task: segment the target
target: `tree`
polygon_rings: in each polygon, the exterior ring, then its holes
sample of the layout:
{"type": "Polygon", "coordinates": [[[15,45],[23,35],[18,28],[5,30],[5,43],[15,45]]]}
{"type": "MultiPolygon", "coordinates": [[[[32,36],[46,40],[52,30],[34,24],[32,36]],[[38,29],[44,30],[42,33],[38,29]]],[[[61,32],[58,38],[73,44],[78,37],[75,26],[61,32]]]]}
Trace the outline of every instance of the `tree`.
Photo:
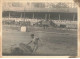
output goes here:
{"type": "Polygon", "coordinates": [[[80,8],[80,0],[73,0],[77,5],[79,5],[80,8]]]}
{"type": "Polygon", "coordinates": [[[67,4],[63,3],[59,3],[55,6],[58,8],[67,8],[68,7],[67,4]]]}
{"type": "Polygon", "coordinates": [[[51,4],[52,8],[55,8],[57,6],[55,4],[51,4]]]}
{"type": "Polygon", "coordinates": [[[45,6],[45,4],[43,3],[33,3],[34,7],[39,8],[44,8],[45,6]]]}

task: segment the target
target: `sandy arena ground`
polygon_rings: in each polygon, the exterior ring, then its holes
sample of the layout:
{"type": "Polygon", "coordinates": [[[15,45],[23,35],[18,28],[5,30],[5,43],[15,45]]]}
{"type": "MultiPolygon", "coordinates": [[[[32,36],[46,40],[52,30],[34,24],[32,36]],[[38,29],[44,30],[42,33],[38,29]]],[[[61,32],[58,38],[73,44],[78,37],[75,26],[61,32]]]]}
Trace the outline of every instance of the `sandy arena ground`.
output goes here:
{"type": "MultiPolygon", "coordinates": [[[[11,48],[18,47],[20,43],[22,43],[26,44],[30,41],[32,40],[30,36],[32,32],[33,34],[34,32],[35,36],[38,36],[39,37],[41,41],[39,43],[39,47],[37,51],[35,52],[38,53],[34,55],[38,55],[42,56],[40,55],[44,56],[42,55],[50,56],[48,55],[57,56],[76,56],[77,54],[77,31],[71,30],[63,30],[56,28],[50,28],[44,29],[41,27],[42,28],[38,27],[31,28],[27,29],[30,31],[28,32],[20,32],[20,30],[16,30],[16,28],[14,28],[14,30],[8,27],[4,26],[3,27],[3,32],[2,36],[3,34],[2,45],[3,43],[2,47],[3,55],[7,55],[10,54],[11,50],[11,48]],[[6,29],[8,30],[5,30],[6,29]]],[[[34,44],[30,44],[31,46],[34,44]]]]}

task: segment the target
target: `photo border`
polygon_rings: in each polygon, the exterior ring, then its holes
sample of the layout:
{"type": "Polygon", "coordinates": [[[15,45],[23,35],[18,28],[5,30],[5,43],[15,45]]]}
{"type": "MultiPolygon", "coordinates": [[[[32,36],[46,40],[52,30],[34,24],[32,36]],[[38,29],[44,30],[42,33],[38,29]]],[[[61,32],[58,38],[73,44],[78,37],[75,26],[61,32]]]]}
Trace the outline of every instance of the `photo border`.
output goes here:
{"type": "MultiPolygon", "coordinates": [[[[15,2],[20,1],[22,0],[20,0],[0,0],[0,58],[80,58],[80,17],[79,19],[80,13],[80,8],[77,4],[78,8],[78,14],[77,12],[78,16],[78,24],[77,22],[78,26],[78,32],[77,30],[78,33],[77,38],[78,36],[77,43],[78,47],[77,54],[79,55],[75,56],[2,56],[2,3],[5,1],[17,1],[15,2]]],[[[24,1],[43,1],[41,2],[46,1],[48,2],[49,0],[23,0],[24,1]]],[[[56,1],[54,0],[50,0],[51,1],[56,1]]],[[[60,0],[60,1],[61,1],[62,0],[60,0]]]]}

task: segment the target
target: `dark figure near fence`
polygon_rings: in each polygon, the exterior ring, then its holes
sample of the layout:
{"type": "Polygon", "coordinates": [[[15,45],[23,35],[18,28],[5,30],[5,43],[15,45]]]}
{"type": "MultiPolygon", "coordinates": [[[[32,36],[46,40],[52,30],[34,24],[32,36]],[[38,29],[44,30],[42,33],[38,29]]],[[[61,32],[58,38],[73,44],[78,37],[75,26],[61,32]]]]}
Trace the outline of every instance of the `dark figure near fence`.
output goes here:
{"type": "Polygon", "coordinates": [[[44,30],[45,28],[46,30],[49,26],[49,21],[43,20],[42,22],[44,30]]]}
{"type": "Polygon", "coordinates": [[[46,25],[43,25],[44,29],[47,29],[48,27],[47,23],[46,25]]]}

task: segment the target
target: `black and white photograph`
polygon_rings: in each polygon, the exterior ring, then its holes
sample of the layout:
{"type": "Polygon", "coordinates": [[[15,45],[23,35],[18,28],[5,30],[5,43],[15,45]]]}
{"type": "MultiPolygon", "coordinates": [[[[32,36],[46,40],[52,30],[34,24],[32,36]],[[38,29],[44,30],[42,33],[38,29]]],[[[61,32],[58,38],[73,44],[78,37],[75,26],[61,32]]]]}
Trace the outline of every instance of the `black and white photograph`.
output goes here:
{"type": "Polygon", "coordinates": [[[77,6],[73,1],[69,1],[65,2],[56,0],[57,1],[52,0],[54,1],[28,1],[26,0],[26,2],[22,1],[11,1],[3,2],[2,5],[2,56],[77,56],[78,45],[77,40],[78,38],[77,36],[78,32],[77,34],[78,26],[78,15],[77,6]]]}

